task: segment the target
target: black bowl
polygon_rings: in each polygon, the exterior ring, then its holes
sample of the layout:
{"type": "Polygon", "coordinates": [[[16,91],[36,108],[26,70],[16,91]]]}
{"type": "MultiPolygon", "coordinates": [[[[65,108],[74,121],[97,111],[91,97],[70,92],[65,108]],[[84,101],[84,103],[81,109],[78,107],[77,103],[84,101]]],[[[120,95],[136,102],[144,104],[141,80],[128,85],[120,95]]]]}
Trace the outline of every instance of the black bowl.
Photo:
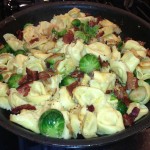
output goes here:
{"type": "MultiPolygon", "coordinates": [[[[24,24],[31,23],[38,24],[39,21],[46,20],[48,21],[51,20],[54,14],[56,15],[65,13],[69,11],[70,9],[75,7],[79,8],[84,12],[92,14],[94,16],[102,16],[102,18],[106,18],[114,22],[120,26],[122,30],[122,38],[128,37],[132,37],[133,39],[146,42],[146,47],[150,47],[149,38],[150,40],[150,25],[138,17],[132,14],[117,8],[104,5],[96,3],[84,2],[60,2],[58,3],[46,3],[38,4],[22,11],[11,16],[6,19],[0,23],[0,40],[3,40],[2,35],[6,33],[15,33],[18,29],[22,29],[24,24]]],[[[112,135],[102,136],[96,138],[88,139],[71,139],[67,140],[63,139],[56,139],[43,136],[30,131],[13,123],[9,121],[9,114],[7,111],[0,109],[0,125],[6,129],[14,133],[15,134],[35,142],[51,146],[55,146],[73,148],[80,148],[89,147],[100,146],[112,143],[128,137],[140,131],[150,127],[150,112],[144,117],[138,121],[132,126],[118,133],[112,135]]],[[[150,103],[146,106],[150,109],[150,103]]]]}

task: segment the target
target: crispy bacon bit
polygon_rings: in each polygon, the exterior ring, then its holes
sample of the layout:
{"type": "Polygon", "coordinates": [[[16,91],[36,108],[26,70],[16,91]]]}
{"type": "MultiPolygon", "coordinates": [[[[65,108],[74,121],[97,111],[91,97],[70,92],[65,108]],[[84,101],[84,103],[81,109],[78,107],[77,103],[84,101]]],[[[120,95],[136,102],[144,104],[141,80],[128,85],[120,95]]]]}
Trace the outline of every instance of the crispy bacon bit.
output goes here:
{"type": "Polygon", "coordinates": [[[30,91],[30,87],[29,84],[33,82],[29,82],[29,83],[24,84],[18,87],[17,90],[21,95],[26,96],[27,96],[30,91]]]}
{"type": "Polygon", "coordinates": [[[146,54],[149,58],[150,56],[150,49],[147,49],[147,54],[146,54]]]}
{"type": "Polygon", "coordinates": [[[114,91],[111,90],[108,90],[107,89],[106,94],[110,94],[114,91]]]}
{"type": "Polygon", "coordinates": [[[134,78],[134,74],[130,72],[127,72],[127,89],[132,90],[132,89],[136,89],[138,86],[138,80],[135,76],[134,78]]]}
{"type": "Polygon", "coordinates": [[[114,89],[114,93],[116,97],[124,102],[127,107],[130,103],[131,103],[128,97],[128,95],[126,91],[126,87],[120,86],[122,85],[117,85],[114,89]]]}
{"type": "Polygon", "coordinates": [[[43,71],[38,74],[40,80],[45,80],[49,78],[54,75],[54,72],[52,71],[43,71]]]}
{"type": "Polygon", "coordinates": [[[30,44],[34,44],[32,43],[39,41],[39,38],[35,38],[31,40],[30,39],[30,44]]]}
{"type": "Polygon", "coordinates": [[[27,77],[27,75],[26,75],[22,77],[19,82],[19,85],[22,85],[28,82],[27,77]]]}
{"type": "Polygon", "coordinates": [[[77,81],[74,82],[66,87],[66,88],[71,96],[74,95],[72,93],[74,89],[78,86],[79,86],[79,82],[77,81]]]}
{"type": "Polygon", "coordinates": [[[35,106],[33,106],[29,104],[26,104],[22,105],[12,109],[12,113],[17,115],[18,114],[22,111],[21,110],[25,109],[30,110],[36,110],[35,106]]]}
{"type": "Polygon", "coordinates": [[[78,27],[74,27],[74,31],[79,31],[79,28],[78,27]]]}
{"type": "Polygon", "coordinates": [[[92,20],[89,21],[89,26],[91,27],[95,27],[93,26],[97,25],[97,22],[96,22],[92,20]]]}
{"type": "Polygon", "coordinates": [[[123,117],[123,121],[125,126],[132,126],[133,122],[132,116],[131,118],[130,115],[126,114],[124,114],[123,117]]]}
{"type": "Polygon", "coordinates": [[[17,37],[19,40],[23,40],[23,32],[20,30],[19,30],[16,32],[17,36],[17,37]]]}
{"type": "Polygon", "coordinates": [[[87,106],[88,111],[93,112],[94,112],[95,109],[93,105],[88,105],[90,106],[87,106]]]}
{"type": "Polygon", "coordinates": [[[34,81],[39,80],[38,71],[33,71],[27,68],[26,67],[27,79],[29,81],[34,81]]]}
{"type": "Polygon", "coordinates": [[[72,72],[71,76],[75,78],[78,78],[79,79],[84,77],[84,73],[81,72],[77,70],[73,71],[75,72],[72,72]]]}
{"type": "Polygon", "coordinates": [[[100,56],[98,58],[100,63],[102,67],[108,67],[109,65],[110,64],[106,61],[103,61],[100,56]]]}
{"type": "Polygon", "coordinates": [[[70,44],[74,39],[74,35],[72,31],[70,29],[63,37],[63,42],[67,44],[70,44]]]}
{"type": "Polygon", "coordinates": [[[138,115],[140,111],[140,109],[136,107],[134,107],[132,111],[129,115],[134,121],[135,119],[138,115]]]}
{"type": "Polygon", "coordinates": [[[132,126],[136,117],[137,117],[140,111],[140,109],[136,107],[134,107],[132,111],[128,116],[128,114],[124,114],[123,117],[124,125],[127,126],[132,126]]]}
{"type": "Polygon", "coordinates": [[[96,36],[96,38],[99,38],[103,36],[104,35],[104,31],[99,32],[96,36]]]}
{"type": "Polygon", "coordinates": [[[0,67],[0,72],[7,70],[7,67],[0,67]]]}
{"type": "Polygon", "coordinates": [[[0,44],[0,48],[1,50],[4,46],[1,42],[0,44]]]}

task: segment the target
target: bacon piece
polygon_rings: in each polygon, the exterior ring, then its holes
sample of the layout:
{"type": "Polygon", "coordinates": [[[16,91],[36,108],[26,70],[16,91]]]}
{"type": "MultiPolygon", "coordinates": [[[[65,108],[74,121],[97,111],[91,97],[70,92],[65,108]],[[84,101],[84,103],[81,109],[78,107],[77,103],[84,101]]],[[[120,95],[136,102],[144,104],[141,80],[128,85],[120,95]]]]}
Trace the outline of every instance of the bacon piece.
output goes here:
{"type": "Polygon", "coordinates": [[[93,112],[94,112],[95,109],[93,105],[88,105],[90,106],[87,106],[88,111],[93,112]]]}
{"type": "Polygon", "coordinates": [[[110,64],[106,61],[103,61],[100,56],[98,58],[100,63],[102,67],[108,67],[109,65],[110,64]]]}
{"type": "Polygon", "coordinates": [[[27,68],[26,67],[27,79],[29,81],[34,81],[39,80],[38,71],[33,71],[27,68]]]}
{"type": "Polygon", "coordinates": [[[52,70],[48,71],[43,71],[38,74],[40,80],[45,80],[51,77],[55,74],[52,70]]]}
{"type": "Polygon", "coordinates": [[[28,82],[27,77],[27,75],[23,76],[19,81],[19,85],[22,85],[28,82]]]}
{"type": "Polygon", "coordinates": [[[142,46],[143,46],[147,43],[146,42],[140,41],[136,41],[142,46]]]}
{"type": "Polygon", "coordinates": [[[126,87],[120,86],[122,85],[117,85],[114,89],[114,93],[116,97],[124,102],[127,107],[130,103],[131,103],[128,97],[128,95],[126,91],[126,87]]]}
{"type": "Polygon", "coordinates": [[[0,67],[0,72],[7,70],[7,67],[0,67]]]}
{"type": "Polygon", "coordinates": [[[78,78],[79,79],[84,77],[84,73],[81,72],[77,70],[73,71],[75,72],[72,72],[71,76],[75,78],[78,78]]]}
{"type": "Polygon", "coordinates": [[[136,107],[134,107],[132,111],[129,115],[134,121],[135,119],[138,115],[140,111],[140,109],[136,107]]]}
{"type": "Polygon", "coordinates": [[[147,49],[147,52],[146,56],[150,57],[150,49],[147,49]]]}
{"type": "Polygon", "coordinates": [[[33,106],[29,104],[26,104],[22,105],[12,109],[12,113],[17,115],[18,114],[22,111],[21,110],[25,109],[30,110],[36,110],[35,106],[33,106]]]}
{"type": "Polygon", "coordinates": [[[76,81],[71,84],[67,86],[66,87],[66,88],[70,94],[72,97],[73,95],[73,93],[72,93],[75,88],[80,84],[78,83],[80,82],[76,81]]]}
{"type": "Polygon", "coordinates": [[[29,84],[33,82],[29,82],[29,83],[24,84],[18,87],[17,90],[21,95],[26,96],[27,96],[30,91],[30,87],[29,84]]]}
{"type": "Polygon", "coordinates": [[[99,38],[103,36],[104,35],[104,31],[99,32],[96,36],[96,38],[99,38]]]}
{"type": "Polygon", "coordinates": [[[133,122],[134,122],[131,116],[127,114],[124,114],[123,117],[123,121],[125,126],[132,126],[133,122]]]}
{"type": "Polygon", "coordinates": [[[97,19],[97,24],[104,19],[100,16],[96,17],[97,19]]]}
{"type": "Polygon", "coordinates": [[[124,114],[123,117],[124,125],[127,126],[132,126],[136,117],[137,117],[140,111],[140,109],[136,107],[135,106],[130,114],[124,114]]]}
{"type": "Polygon", "coordinates": [[[134,78],[134,74],[130,72],[127,72],[127,89],[132,90],[132,89],[136,89],[138,86],[138,80],[135,76],[134,78]]]}
{"type": "Polygon", "coordinates": [[[93,26],[97,25],[97,22],[96,22],[92,20],[89,21],[89,26],[91,27],[95,27],[93,26]]]}
{"type": "Polygon", "coordinates": [[[74,39],[74,35],[72,31],[70,29],[63,37],[63,42],[67,44],[70,44],[74,39]]]}
{"type": "Polygon", "coordinates": [[[30,44],[34,44],[32,43],[39,41],[39,38],[35,38],[31,40],[30,39],[30,44]]]}
{"type": "Polygon", "coordinates": [[[16,32],[17,36],[17,37],[19,40],[23,40],[23,32],[20,30],[19,30],[16,32]]]}

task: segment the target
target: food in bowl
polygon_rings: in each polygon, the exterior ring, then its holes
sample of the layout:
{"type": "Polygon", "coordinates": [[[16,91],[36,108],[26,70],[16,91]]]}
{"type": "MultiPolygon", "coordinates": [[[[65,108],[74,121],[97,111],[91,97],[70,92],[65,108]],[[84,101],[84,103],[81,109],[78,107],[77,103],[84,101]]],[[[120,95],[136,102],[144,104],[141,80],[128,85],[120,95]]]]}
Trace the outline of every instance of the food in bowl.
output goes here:
{"type": "Polygon", "coordinates": [[[150,99],[150,87],[149,83],[150,77],[150,57],[149,50],[144,47],[144,42],[139,41],[129,38],[123,40],[120,36],[121,30],[118,25],[109,20],[87,14],[83,12],[78,8],[74,8],[65,14],[57,15],[53,17],[50,21],[41,21],[37,26],[31,23],[27,23],[22,30],[18,30],[16,35],[7,33],[3,36],[6,42],[0,45],[0,107],[10,111],[10,121],[20,125],[32,131],[49,137],[69,139],[72,138],[78,138],[78,135],[82,135],[85,138],[93,138],[98,136],[114,134],[123,130],[127,127],[134,125],[134,123],[149,112],[146,106],[150,99]]]}

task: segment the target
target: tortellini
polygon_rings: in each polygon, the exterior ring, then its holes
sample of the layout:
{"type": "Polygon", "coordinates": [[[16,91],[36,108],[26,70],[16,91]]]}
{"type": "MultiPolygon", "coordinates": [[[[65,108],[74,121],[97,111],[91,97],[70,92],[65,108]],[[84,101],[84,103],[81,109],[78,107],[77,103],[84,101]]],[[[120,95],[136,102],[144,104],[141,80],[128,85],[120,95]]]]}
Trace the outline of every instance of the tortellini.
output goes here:
{"type": "Polygon", "coordinates": [[[27,98],[27,101],[33,104],[35,104],[35,105],[47,100],[49,100],[51,97],[51,93],[47,93],[47,91],[45,89],[44,84],[43,86],[42,82],[38,81],[34,81],[31,85],[30,83],[30,91],[26,98],[27,98]]]}
{"type": "Polygon", "coordinates": [[[122,116],[120,112],[116,110],[111,107],[105,107],[101,109],[100,109],[97,115],[97,120],[98,134],[104,135],[105,134],[113,134],[119,131],[121,131],[125,129],[123,122],[122,116]]]}

